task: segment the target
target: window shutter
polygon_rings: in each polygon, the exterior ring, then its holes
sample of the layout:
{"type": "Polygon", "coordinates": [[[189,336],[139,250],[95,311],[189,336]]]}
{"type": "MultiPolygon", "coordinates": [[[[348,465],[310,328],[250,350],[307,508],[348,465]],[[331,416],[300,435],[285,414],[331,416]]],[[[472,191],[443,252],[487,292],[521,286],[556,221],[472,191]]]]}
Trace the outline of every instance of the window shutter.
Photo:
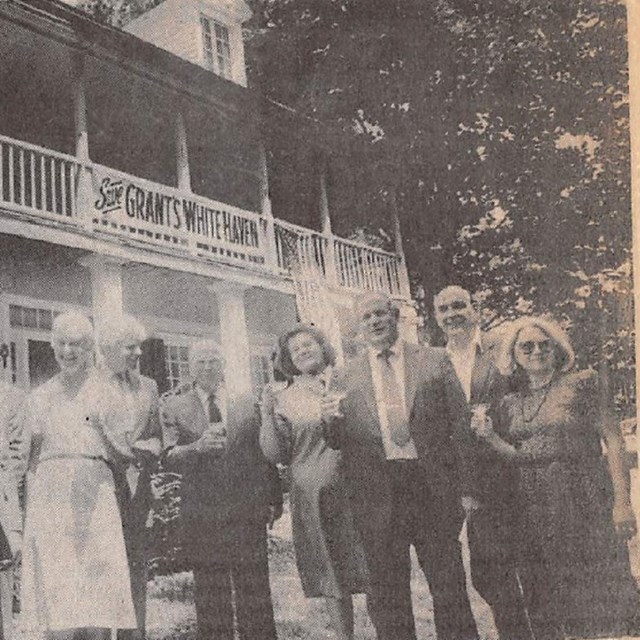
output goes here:
{"type": "Polygon", "coordinates": [[[156,381],[160,395],[169,389],[169,383],[166,370],[164,340],[157,338],[149,338],[141,344],[140,373],[156,381]]]}

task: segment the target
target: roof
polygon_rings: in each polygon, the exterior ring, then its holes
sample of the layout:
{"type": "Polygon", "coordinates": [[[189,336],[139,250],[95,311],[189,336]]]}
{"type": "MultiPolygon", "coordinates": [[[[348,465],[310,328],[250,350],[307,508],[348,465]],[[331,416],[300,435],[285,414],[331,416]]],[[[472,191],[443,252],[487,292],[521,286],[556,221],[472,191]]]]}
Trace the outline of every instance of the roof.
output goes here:
{"type": "Polygon", "coordinates": [[[352,141],[345,139],[345,130],[301,115],[296,110],[268,99],[252,89],[241,86],[121,29],[100,22],[87,13],[60,0],[0,0],[0,19],[4,18],[57,40],[88,55],[108,61],[178,93],[206,103],[240,120],[265,123],[268,128],[290,131],[293,122],[303,138],[312,139],[319,149],[334,153],[339,149],[348,153],[352,141]]]}
{"type": "Polygon", "coordinates": [[[241,112],[256,114],[256,93],[251,91],[118,28],[101,23],[88,14],[59,0],[7,0],[0,3],[0,16],[47,35],[83,52],[104,60],[110,60],[132,72],[179,92],[211,103],[226,110],[242,107],[241,112]]]}

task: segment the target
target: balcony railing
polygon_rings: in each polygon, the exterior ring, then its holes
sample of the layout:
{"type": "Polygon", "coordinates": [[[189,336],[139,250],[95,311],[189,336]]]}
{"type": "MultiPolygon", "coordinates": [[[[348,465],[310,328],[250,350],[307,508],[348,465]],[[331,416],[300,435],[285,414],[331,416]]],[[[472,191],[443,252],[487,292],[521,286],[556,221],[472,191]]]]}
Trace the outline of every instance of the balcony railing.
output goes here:
{"type": "Polygon", "coordinates": [[[77,204],[76,199],[77,191],[78,163],[77,158],[0,136],[0,202],[22,211],[33,212],[46,216],[52,216],[56,219],[65,218],[77,218],[77,204]]]}
{"type": "Polygon", "coordinates": [[[82,162],[77,158],[0,135],[0,205],[3,209],[73,227],[79,232],[197,259],[240,265],[247,269],[276,272],[293,278],[318,279],[333,287],[384,292],[395,297],[409,297],[406,272],[399,257],[392,253],[221,203],[184,191],[137,177],[92,162],[82,162]]]}
{"type": "Polygon", "coordinates": [[[330,284],[350,289],[383,292],[393,296],[402,297],[404,293],[399,258],[394,254],[353,241],[319,233],[282,220],[275,220],[275,232],[278,266],[302,277],[315,277],[326,278],[330,284]]]}

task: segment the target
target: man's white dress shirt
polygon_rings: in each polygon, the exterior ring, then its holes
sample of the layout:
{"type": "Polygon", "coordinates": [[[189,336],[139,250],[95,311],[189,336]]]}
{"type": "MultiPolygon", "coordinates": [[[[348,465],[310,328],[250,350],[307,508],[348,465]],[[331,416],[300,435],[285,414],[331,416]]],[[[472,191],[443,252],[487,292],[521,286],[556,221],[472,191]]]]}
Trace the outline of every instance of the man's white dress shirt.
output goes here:
{"type": "Polygon", "coordinates": [[[464,392],[467,402],[469,402],[471,397],[471,387],[474,367],[478,350],[482,351],[481,335],[479,328],[476,328],[474,335],[467,347],[463,349],[454,349],[449,341],[446,347],[446,351],[451,362],[464,392]]]}
{"type": "Polygon", "coordinates": [[[389,460],[418,459],[416,446],[411,438],[404,446],[400,446],[392,441],[388,423],[381,369],[381,358],[379,354],[383,351],[389,351],[388,360],[394,372],[401,394],[400,400],[404,406],[407,422],[409,418],[409,408],[406,407],[405,382],[404,350],[401,342],[397,341],[393,346],[388,349],[382,350],[369,347],[368,353],[371,369],[377,409],[386,458],[389,460]]]}

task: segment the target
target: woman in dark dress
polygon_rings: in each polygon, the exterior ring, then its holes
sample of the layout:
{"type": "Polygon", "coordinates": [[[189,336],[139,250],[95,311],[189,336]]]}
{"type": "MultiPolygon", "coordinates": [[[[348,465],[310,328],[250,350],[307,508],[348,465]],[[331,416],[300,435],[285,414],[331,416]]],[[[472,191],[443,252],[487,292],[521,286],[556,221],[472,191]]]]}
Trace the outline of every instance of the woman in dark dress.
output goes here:
{"type": "Polygon", "coordinates": [[[356,538],[347,496],[340,469],[340,453],[328,447],[325,440],[321,417],[323,400],[337,397],[338,390],[332,382],[335,357],[327,338],[314,327],[299,324],[280,338],[276,362],[278,369],[292,382],[280,392],[269,386],[264,391],[261,406],[262,421],[260,441],[265,456],[273,463],[289,465],[292,530],[298,570],[305,597],[324,597],[335,637],[341,640],[353,640],[353,624],[352,593],[364,592],[365,574],[363,555],[356,538]]]}
{"type": "Polygon", "coordinates": [[[491,421],[479,416],[471,422],[475,432],[518,468],[518,513],[514,515],[514,531],[519,549],[519,571],[536,639],[550,639],[567,636],[590,637],[625,634],[635,623],[638,605],[638,591],[630,572],[626,541],[635,531],[635,518],[629,502],[629,476],[623,461],[623,442],[615,416],[595,373],[591,371],[573,372],[574,354],[567,337],[557,324],[540,318],[523,318],[516,322],[505,340],[500,366],[503,374],[514,376],[518,391],[505,397],[493,431],[491,421]]]}

